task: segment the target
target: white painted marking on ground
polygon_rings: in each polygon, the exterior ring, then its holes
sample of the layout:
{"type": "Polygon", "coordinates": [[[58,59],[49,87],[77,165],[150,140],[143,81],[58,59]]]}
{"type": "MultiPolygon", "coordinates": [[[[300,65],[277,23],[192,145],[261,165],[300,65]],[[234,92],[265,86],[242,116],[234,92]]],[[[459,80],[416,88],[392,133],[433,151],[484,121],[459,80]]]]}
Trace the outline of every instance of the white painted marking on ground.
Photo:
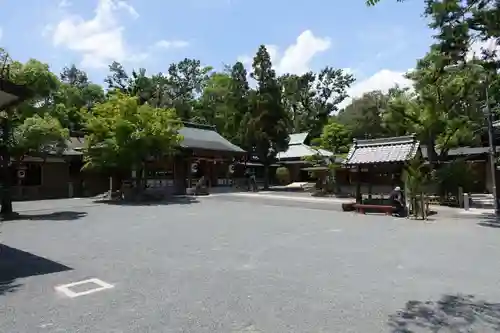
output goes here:
{"type": "Polygon", "coordinates": [[[91,278],[91,279],[75,282],[68,284],[56,286],[55,289],[60,292],[71,298],[73,298],[86,295],[104,290],[113,288],[114,286],[99,279],[95,278],[91,278]],[[99,286],[99,287],[91,289],[81,292],[73,292],[70,288],[81,285],[88,283],[93,283],[99,286]]]}
{"type": "Polygon", "coordinates": [[[340,229],[331,229],[327,231],[329,232],[333,232],[331,233],[336,232],[334,233],[339,232],[343,231],[340,229]]]}

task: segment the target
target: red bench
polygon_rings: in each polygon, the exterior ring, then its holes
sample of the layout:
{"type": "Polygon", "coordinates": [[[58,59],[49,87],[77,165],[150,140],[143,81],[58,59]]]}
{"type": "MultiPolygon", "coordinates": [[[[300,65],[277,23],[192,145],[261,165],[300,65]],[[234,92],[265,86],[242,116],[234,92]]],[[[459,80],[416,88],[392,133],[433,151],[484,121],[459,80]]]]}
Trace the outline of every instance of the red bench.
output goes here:
{"type": "Polygon", "coordinates": [[[365,214],[366,210],[373,211],[377,211],[385,213],[387,215],[391,215],[394,213],[396,208],[392,206],[384,205],[361,204],[356,204],[352,207],[354,207],[358,213],[365,214]]]}

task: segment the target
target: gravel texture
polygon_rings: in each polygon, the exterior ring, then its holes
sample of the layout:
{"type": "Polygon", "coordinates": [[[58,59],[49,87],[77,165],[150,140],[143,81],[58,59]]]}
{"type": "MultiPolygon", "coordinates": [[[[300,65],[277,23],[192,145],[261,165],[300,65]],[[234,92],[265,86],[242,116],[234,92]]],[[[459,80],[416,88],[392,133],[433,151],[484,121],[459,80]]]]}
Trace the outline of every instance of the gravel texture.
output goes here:
{"type": "Polygon", "coordinates": [[[262,333],[375,332],[391,332],[388,322],[389,316],[404,308],[408,301],[438,300],[447,294],[466,293],[492,302],[500,300],[500,229],[484,227],[469,219],[441,219],[431,223],[381,216],[344,213],[332,208],[341,205],[305,204],[283,200],[241,198],[222,195],[191,200],[180,200],[170,204],[128,206],[97,204],[82,200],[35,203],[25,206],[45,211],[26,211],[22,219],[0,225],[0,328],[0,332],[16,333],[73,332],[105,333],[122,332],[258,332],[262,333]],[[110,289],[70,299],[53,287],[96,277],[115,286],[110,289]]]}

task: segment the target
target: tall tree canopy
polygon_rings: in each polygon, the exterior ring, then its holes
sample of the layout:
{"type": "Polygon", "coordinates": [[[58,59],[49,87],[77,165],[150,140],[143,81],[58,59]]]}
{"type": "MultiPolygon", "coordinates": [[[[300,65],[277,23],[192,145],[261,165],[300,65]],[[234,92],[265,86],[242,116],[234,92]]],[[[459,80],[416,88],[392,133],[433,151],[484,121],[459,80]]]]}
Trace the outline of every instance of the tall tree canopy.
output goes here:
{"type": "Polygon", "coordinates": [[[57,111],[59,106],[55,97],[60,87],[60,83],[56,75],[49,71],[49,66],[33,59],[29,60],[25,63],[11,60],[10,55],[0,48],[0,62],[5,69],[2,74],[3,78],[26,87],[29,91],[30,97],[14,108],[4,110],[0,113],[2,134],[0,140],[0,151],[2,159],[3,192],[2,197],[2,214],[12,214],[12,203],[9,190],[11,181],[9,161],[14,160],[15,165],[26,155],[44,155],[48,153],[58,153],[65,148],[69,131],[62,126],[57,111]]]}
{"type": "Polygon", "coordinates": [[[269,184],[268,172],[269,166],[274,160],[278,152],[287,150],[288,145],[289,135],[288,131],[289,125],[289,116],[283,106],[282,99],[281,88],[271,61],[270,56],[265,46],[261,45],[253,61],[251,77],[257,82],[257,87],[250,101],[251,105],[251,113],[246,124],[249,128],[252,148],[253,146],[256,153],[266,168],[265,187],[267,188],[269,184]]]}
{"type": "Polygon", "coordinates": [[[93,107],[92,114],[87,117],[87,129],[89,133],[86,138],[86,167],[105,169],[119,169],[125,167],[132,169],[142,170],[144,162],[153,157],[161,158],[165,155],[173,153],[177,147],[181,138],[178,133],[181,123],[173,109],[162,109],[153,107],[147,104],[140,105],[139,98],[116,92],[108,100],[93,107]]]}
{"type": "Polygon", "coordinates": [[[321,133],[323,126],[327,124],[330,115],[338,111],[338,106],[347,96],[347,90],[354,81],[354,77],[340,69],[335,69],[331,67],[326,67],[318,73],[309,72],[302,75],[286,74],[279,78],[282,89],[283,104],[290,117],[289,131],[292,133],[309,132],[312,137],[318,137],[321,133]]]}
{"type": "MultiPolygon", "coordinates": [[[[2,151],[5,160],[20,160],[27,154],[44,156],[51,152],[64,150],[69,133],[73,131],[85,132],[88,138],[86,157],[87,164],[98,168],[138,165],[151,156],[171,153],[180,139],[177,133],[182,120],[214,125],[223,136],[258,157],[268,170],[279,152],[287,149],[289,133],[308,132],[313,141],[336,153],[345,153],[352,138],[370,138],[416,134],[423,144],[428,145],[431,162],[440,162],[452,147],[477,144],[486,122],[482,111],[488,91],[490,108],[500,110],[500,61],[495,51],[483,47],[473,57],[471,51],[486,43],[498,42],[500,35],[499,2],[494,0],[424,0],[422,10],[435,34],[435,43],[407,76],[412,82],[412,87],[405,89],[395,86],[387,92],[377,91],[367,92],[339,111],[354,80],[353,76],[340,69],[328,66],[316,72],[312,71],[300,75],[288,74],[277,76],[268,51],[263,45],[258,48],[249,74],[241,61],[228,65],[218,71],[196,59],[186,58],[166,66],[164,72],[150,72],[145,68],[128,69],[118,62],[111,63],[104,87],[91,81],[85,71],[74,65],[66,66],[58,76],[49,70],[48,65],[32,59],[24,63],[12,61],[4,50],[0,50],[0,63],[9,63],[9,80],[28,86],[31,92],[30,98],[13,109],[2,113],[3,134],[2,151]],[[446,66],[460,62],[466,65],[453,73],[445,71],[446,66]]],[[[379,0],[367,0],[367,5],[375,5],[379,0]]]]}

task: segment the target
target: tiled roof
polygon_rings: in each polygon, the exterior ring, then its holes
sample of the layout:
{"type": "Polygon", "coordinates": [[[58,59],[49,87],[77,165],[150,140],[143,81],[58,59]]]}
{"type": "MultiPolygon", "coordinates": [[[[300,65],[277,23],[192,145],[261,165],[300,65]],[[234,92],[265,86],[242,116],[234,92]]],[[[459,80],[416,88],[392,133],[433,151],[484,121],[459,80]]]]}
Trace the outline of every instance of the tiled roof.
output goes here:
{"type": "MultiPolygon", "coordinates": [[[[244,150],[230,142],[215,131],[215,127],[188,123],[184,123],[185,126],[179,130],[179,133],[183,138],[180,144],[181,147],[189,149],[200,149],[224,152],[229,152],[244,153],[244,150]]],[[[85,144],[85,139],[82,137],[71,137],[67,143],[67,148],[63,154],[66,155],[81,155],[81,152],[85,144]]]]}
{"type": "Polygon", "coordinates": [[[403,136],[390,138],[363,140],[354,140],[353,145],[350,150],[347,157],[343,163],[347,165],[370,164],[392,162],[402,162],[407,161],[414,157],[417,152],[419,147],[419,143],[414,136],[403,136]]]}
{"type": "Polygon", "coordinates": [[[83,155],[82,151],[85,145],[85,141],[84,137],[79,137],[73,136],[68,139],[66,144],[67,146],[62,153],[62,155],[67,156],[76,156],[83,155]]]}
{"type": "Polygon", "coordinates": [[[185,123],[185,126],[179,130],[179,134],[183,137],[180,146],[189,149],[199,149],[216,151],[220,152],[224,152],[245,153],[245,151],[239,147],[233,144],[216,132],[214,128],[212,127],[185,123]]]}
{"type": "Polygon", "coordinates": [[[305,132],[303,133],[290,134],[289,139],[289,145],[303,144],[305,141],[309,133],[305,132]]]}
{"type": "Polygon", "coordinates": [[[0,109],[6,108],[17,104],[21,102],[26,99],[31,92],[26,86],[14,84],[13,82],[7,80],[0,77],[0,109]]]}
{"type": "MultiPolygon", "coordinates": [[[[461,156],[476,155],[487,154],[491,148],[487,147],[456,147],[458,148],[454,148],[450,149],[447,153],[447,156],[461,156]]],[[[429,153],[428,150],[428,146],[422,145],[420,145],[420,149],[424,158],[428,158],[429,153]]],[[[496,147],[496,151],[500,153],[500,147],[496,147]]],[[[441,150],[437,149],[436,148],[436,153],[439,154],[441,150]]]]}
{"type": "Polygon", "coordinates": [[[332,152],[322,149],[313,148],[304,144],[293,144],[288,147],[287,151],[278,153],[277,158],[281,160],[286,159],[299,159],[303,157],[314,156],[319,154],[319,155],[327,157],[334,155],[332,152]]]}

